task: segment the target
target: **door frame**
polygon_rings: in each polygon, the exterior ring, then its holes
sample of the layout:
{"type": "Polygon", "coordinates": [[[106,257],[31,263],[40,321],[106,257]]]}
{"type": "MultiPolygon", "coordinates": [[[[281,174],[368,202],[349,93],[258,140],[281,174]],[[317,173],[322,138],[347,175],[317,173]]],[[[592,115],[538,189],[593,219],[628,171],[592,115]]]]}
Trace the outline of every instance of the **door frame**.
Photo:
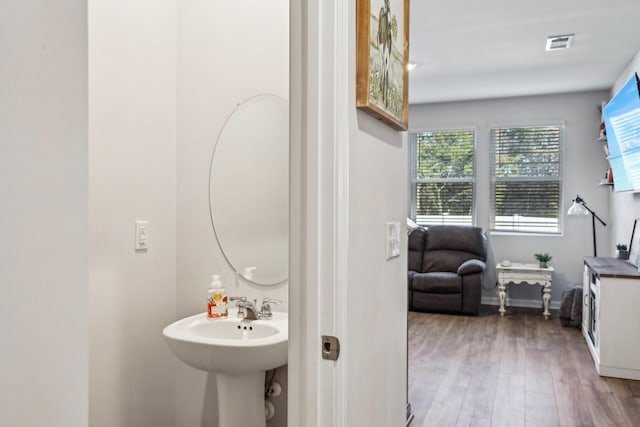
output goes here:
{"type": "Polygon", "coordinates": [[[351,2],[342,1],[292,0],[290,6],[290,210],[289,348],[288,424],[310,427],[346,425],[347,409],[346,399],[347,379],[344,369],[348,352],[346,331],[349,230],[349,86],[348,80],[350,27],[349,23],[351,2]],[[342,343],[340,357],[337,361],[323,360],[321,356],[321,335],[336,335],[342,343]]]}

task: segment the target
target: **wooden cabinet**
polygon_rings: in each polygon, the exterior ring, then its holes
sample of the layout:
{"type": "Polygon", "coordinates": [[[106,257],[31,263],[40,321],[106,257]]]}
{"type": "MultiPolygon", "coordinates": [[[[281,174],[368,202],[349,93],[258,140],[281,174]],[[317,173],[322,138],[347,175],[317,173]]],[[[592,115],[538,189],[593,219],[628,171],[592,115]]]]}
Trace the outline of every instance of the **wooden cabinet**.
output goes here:
{"type": "Polygon", "coordinates": [[[583,320],[582,331],[599,375],[630,379],[640,380],[640,276],[636,267],[625,261],[616,258],[586,257],[584,261],[583,288],[583,320]]]}

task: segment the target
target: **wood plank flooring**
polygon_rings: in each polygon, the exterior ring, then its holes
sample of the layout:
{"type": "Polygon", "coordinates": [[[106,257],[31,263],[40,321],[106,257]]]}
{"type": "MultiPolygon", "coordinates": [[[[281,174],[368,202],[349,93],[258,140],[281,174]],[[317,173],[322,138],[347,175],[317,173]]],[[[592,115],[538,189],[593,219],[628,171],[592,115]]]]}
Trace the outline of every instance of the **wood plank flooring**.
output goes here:
{"type": "Polygon", "coordinates": [[[500,317],[495,306],[482,306],[480,315],[476,317],[410,312],[408,333],[409,345],[409,399],[415,417],[410,427],[483,426],[500,427],[640,426],[640,381],[626,380],[598,376],[580,329],[573,327],[562,327],[555,314],[546,322],[539,310],[510,307],[504,318],[500,317]]]}

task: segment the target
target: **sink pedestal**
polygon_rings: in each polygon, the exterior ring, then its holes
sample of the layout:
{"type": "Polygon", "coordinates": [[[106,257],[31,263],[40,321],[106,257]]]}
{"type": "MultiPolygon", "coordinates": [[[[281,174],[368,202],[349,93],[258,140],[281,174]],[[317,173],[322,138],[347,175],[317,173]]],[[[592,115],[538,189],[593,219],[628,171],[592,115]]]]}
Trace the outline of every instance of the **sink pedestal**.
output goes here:
{"type": "Polygon", "coordinates": [[[216,378],[218,401],[218,427],[266,427],[264,395],[265,375],[265,371],[254,371],[249,373],[237,374],[232,374],[216,373],[216,378]]]}
{"type": "Polygon", "coordinates": [[[163,329],[163,334],[171,349],[177,357],[191,367],[215,374],[216,378],[218,402],[218,427],[266,427],[264,389],[266,371],[285,365],[287,361],[288,337],[288,317],[286,313],[274,312],[270,320],[261,319],[257,320],[238,319],[232,317],[209,321],[206,312],[178,320],[163,329]]]}

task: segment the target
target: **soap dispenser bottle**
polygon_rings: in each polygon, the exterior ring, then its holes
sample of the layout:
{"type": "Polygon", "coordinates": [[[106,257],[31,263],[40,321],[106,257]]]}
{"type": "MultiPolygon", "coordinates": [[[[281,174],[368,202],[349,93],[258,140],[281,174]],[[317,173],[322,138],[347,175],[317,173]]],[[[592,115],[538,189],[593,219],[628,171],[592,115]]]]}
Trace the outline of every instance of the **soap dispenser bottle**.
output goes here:
{"type": "Polygon", "coordinates": [[[212,275],[212,278],[208,291],[207,314],[208,319],[224,318],[228,316],[227,303],[228,297],[220,279],[220,275],[212,275]]]}

